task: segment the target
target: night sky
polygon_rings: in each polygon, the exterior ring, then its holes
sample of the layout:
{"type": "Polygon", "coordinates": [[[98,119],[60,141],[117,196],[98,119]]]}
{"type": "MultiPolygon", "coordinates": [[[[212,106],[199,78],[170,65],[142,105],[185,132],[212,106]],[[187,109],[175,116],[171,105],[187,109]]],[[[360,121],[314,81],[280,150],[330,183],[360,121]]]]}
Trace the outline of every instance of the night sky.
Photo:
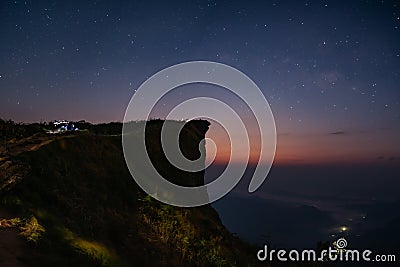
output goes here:
{"type": "MultiPolygon", "coordinates": [[[[163,68],[186,61],[199,60],[217,61],[237,68],[253,79],[263,92],[270,104],[276,120],[278,135],[277,159],[285,162],[352,161],[400,162],[400,87],[400,6],[394,1],[263,1],[251,3],[228,1],[91,1],[0,1],[0,118],[24,122],[60,119],[77,120],[83,119],[93,122],[122,121],[126,107],[136,88],[149,77],[163,68]]],[[[194,87],[183,91],[188,98],[193,94],[212,92],[212,88],[194,87]]]]}

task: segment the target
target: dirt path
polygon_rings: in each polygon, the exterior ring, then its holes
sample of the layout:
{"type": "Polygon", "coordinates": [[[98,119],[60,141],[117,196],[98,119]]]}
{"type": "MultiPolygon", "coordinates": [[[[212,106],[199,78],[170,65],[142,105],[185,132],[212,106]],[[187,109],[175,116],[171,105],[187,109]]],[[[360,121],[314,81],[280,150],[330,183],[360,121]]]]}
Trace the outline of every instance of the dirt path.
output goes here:
{"type": "Polygon", "coordinates": [[[34,135],[30,137],[19,140],[14,143],[7,145],[7,152],[0,152],[0,163],[8,159],[16,156],[21,153],[28,151],[33,151],[56,140],[68,138],[76,137],[76,135],[45,135],[41,134],[39,135],[34,135]]]}

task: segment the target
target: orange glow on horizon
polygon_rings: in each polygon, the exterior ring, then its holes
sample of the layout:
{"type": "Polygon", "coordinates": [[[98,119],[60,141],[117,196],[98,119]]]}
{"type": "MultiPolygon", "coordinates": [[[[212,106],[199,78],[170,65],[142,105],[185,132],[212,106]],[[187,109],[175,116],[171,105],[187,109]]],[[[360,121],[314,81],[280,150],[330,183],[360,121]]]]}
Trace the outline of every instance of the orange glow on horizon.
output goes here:
{"type": "MultiPolygon", "coordinates": [[[[395,140],[393,137],[374,139],[369,135],[352,135],[312,134],[308,135],[304,134],[293,135],[278,135],[274,161],[274,164],[291,165],[316,164],[334,164],[338,163],[345,164],[353,164],[376,163],[383,157],[389,158],[397,153],[400,149],[399,144],[394,144],[389,140],[395,140]]],[[[230,159],[231,153],[229,143],[225,137],[218,136],[214,134],[212,137],[217,147],[217,156],[214,161],[216,164],[228,162],[230,160],[234,163],[247,162],[245,155],[245,151],[243,154],[230,159]]],[[[249,164],[256,164],[259,157],[259,144],[252,144],[250,155],[249,164]]],[[[381,159],[381,163],[384,163],[381,159]]]]}

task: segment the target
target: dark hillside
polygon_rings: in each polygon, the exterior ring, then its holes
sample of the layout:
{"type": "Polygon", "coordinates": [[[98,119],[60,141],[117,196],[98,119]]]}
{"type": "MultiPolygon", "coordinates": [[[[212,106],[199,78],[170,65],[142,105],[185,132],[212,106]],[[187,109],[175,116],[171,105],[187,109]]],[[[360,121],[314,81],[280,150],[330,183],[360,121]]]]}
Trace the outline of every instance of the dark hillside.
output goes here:
{"type": "MultiPolygon", "coordinates": [[[[9,160],[7,165],[2,164],[4,171],[9,170],[16,162],[21,163],[26,171],[20,175],[21,181],[1,192],[1,206],[2,228],[17,229],[19,235],[28,242],[17,251],[19,266],[212,266],[255,265],[254,248],[247,252],[249,247],[233,236],[223,226],[215,210],[210,205],[199,208],[178,208],[163,204],[149,197],[140,190],[130,175],[125,165],[121,147],[121,139],[117,136],[100,136],[87,133],[83,133],[67,138],[58,137],[53,141],[35,150],[21,153],[9,160]]],[[[185,139],[198,138],[205,134],[206,128],[196,129],[190,124],[184,132],[185,139]]],[[[196,140],[190,140],[183,143],[194,145],[198,149],[196,140]]],[[[153,141],[153,153],[158,150],[157,141],[153,141]]],[[[159,122],[154,122],[152,126],[158,133],[159,122]]],[[[148,140],[158,140],[154,137],[148,140]]]]}
{"type": "MultiPolygon", "coordinates": [[[[196,208],[179,208],[163,204],[144,193],[133,180],[126,166],[123,154],[120,134],[121,124],[114,123],[98,125],[88,125],[88,131],[50,135],[37,133],[27,138],[22,138],[8,145],[8,151],[0,153],[0,266],[60,266],[266,266],[257,261],[256,254],[259,248],[243,242],[226,230],[217,213],[210,205],[196,208]]],[[[155,120],[148,123],[146,133],[146,140],[151,158],[159,171],[167,175],[167,179],[179,184],[190,186],[204,184],[204,172],[186,173],[173,167],[166,159],[160,147],[160,131],[163,121],[155,120]]],[[[199,141],[203,139],[209,125],[207,121],[192,121],[185,125],[181,133],[180,145],[184,155],[192,159],[197,159],[200,155],[199,141]]],[[[321,263],[304,263],[300,264],[278,263],[273,266],[322,266],[321,263]]],[[[184,122],[172,122],[179,126],[184,122]]]]}

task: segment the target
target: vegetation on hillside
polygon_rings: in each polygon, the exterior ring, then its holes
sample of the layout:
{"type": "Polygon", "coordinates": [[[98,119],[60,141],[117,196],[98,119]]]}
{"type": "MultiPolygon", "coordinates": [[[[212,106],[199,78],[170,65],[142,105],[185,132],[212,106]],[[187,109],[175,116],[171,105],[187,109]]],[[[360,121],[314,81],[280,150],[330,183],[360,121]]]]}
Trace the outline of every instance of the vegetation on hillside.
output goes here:
{"type": "Polygon", "coordinates": [[[1,199],[0,208],[10,215],[1,225],[8,228],[15,227],[30,244],[31,250],[26,251],[21,261],[39,266],[173,266],[243,266],[257,264],[253,255],[247,252],[248,246],[232,235],[223,227],[215,210],[209,206],[198,208],[178,208],[163,204],[149,197],[139,189],[126,168],[122,153],[120,137],[95,135],[87,132],[78,134],[73,138],[61,138],[37,150],[24,152],[15,157],[15,161],[26,163],[31,168],[21,182],[7,191],[0,192],[1,199]]]}
{"type": "Polygon", "coordinates": [[[27,137],[43,132],[43,124],[38,123],[28,124],[20,123],[16,123],[11,120],[4,120],[0,118],[0,153],[6,152],[9,144],[15,142],[20,139],[27,137]]]}
{"type": "MultiPolygon", "coordinates": [[[[2,229],[15,229],[21,239],[26,240],[26,246],[11,248],[16,254],[20,250],[18,261],[23,266],[202,266],[266,266],[257,261],[256,254],[259,248],[242,241],[227,231],[222,224],[216,211],[209,205],[196,208],[179,208],[163,204],[144,193],[132,179],[124,161],[121,144],[121,137],[113,134],[122,128],[122,124],[106,124],[88,127],[89,131],[79,132],[69,135],[49,135],[39,140],[46,142],[43,146],[36,145],[19,153],[9,153],[5,159],[0,159],[0,241],[8,245],[8,240],[2,240],[2,229]]],[[[184,175],[167,164],[160,154],[158,135],[162,121],[157,120],[150,123],[146,142],[149,146],[160,171],[167,172],[174,181],[186,185],[185,179],[202,179],[203,172],[198,173],[197,177],[184,175]]],[[[181,144],[189,159],[198,157],[198,142],[205,133],[207,124],[189,124],[181,137],[186,140],[181,144]]],[[[278,263],[273,266],[317,266],[313,263],[303,264],[278,263]]],[[[9,127],[21,127],[11,123],[9,127]]]]}

